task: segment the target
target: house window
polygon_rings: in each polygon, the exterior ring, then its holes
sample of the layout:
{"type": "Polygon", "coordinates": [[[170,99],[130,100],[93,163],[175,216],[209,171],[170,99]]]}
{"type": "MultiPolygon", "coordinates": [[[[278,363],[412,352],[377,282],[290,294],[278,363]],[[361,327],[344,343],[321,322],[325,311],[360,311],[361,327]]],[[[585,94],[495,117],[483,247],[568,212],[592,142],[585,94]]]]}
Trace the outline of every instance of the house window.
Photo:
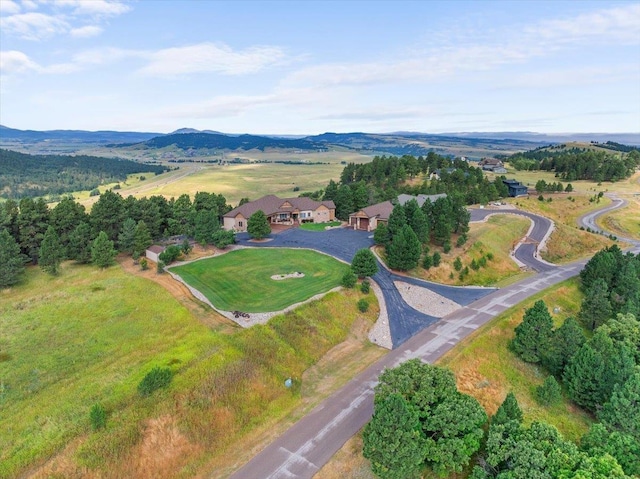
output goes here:
{"type": "Polygon", "coordinates": [[[280,213],[279,216],[279,220],[283,221],[284,220],[288,219],[288,214],[286,213],[280,213]]]}
{"type": "Polygon", "coordinates": [[[241,229],[243,227],[243,223],[244,222],[240,221],[239,220],[238,225],[241,229]]]}

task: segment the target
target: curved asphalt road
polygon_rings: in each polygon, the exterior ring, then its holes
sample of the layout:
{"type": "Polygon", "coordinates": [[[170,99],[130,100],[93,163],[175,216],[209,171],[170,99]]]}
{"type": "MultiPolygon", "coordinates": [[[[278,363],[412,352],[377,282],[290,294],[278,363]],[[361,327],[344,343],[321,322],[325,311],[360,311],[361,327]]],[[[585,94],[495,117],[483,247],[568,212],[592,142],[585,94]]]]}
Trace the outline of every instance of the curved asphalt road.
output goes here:
{"type": "Polygon", "coordinates": [[[499,214],[511,214],[523,216],[528,218],[533,221],[533,226],[524,242],[519,245],[515,252],[515,257],[522,263],[534,270],[540,272],[551,271],[558,266],[539,260],[537,254],[538,244],[543,241],[553,225],[552,221],[547,218],[524,211],[516,209],[502,209],[498,210],[476,209],[470,210],[472,222],[481,221],[490,215],[499,214]],[[532,242],[525,241],[530,239],[532,242]]]}
{"type": "Polygon", "coordinates": [[[618,237],[619,240],[629,243],[637,247],[640,246],[640,241],[633,239],[619,236],[613,233],[601,229],[596,223],[596,219],[602,215],[619,208],[626,206],[627,202],[624,200],[614,195],[606,194],[606,196],[612,199],[612,204],[604,208],[585,214],[579,218],[579,225],[590,229],[595,232],[608,235],[613,234],[618,237]]]}

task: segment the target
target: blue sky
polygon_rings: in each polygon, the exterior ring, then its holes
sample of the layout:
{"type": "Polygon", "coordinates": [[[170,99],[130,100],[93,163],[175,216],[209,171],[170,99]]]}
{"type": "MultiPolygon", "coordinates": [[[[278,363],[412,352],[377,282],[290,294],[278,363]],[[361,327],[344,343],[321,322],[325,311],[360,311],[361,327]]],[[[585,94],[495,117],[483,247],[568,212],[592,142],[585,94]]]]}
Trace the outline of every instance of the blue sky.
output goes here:
{"type": "Polygon", "coordinates": [[[438,133],[468,131],[607,132],[640,132],[640,2],[449,1],[255,2],[246,1],[222,2],[214,1],[0,0],[0,124],[20,129],[102,129],[169,132],[182,127],[259,134],[307,134],[356,131],[378,132],[415,131],[438,133]]]}

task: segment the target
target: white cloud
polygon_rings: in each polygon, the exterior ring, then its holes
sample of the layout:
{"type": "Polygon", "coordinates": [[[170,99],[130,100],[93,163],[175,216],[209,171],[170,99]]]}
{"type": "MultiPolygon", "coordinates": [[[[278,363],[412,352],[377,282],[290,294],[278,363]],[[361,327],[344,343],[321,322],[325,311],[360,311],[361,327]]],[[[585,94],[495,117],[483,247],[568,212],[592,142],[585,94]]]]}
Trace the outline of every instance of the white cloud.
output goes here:
{"type": "Polygon", "coordinates": [[[633,4],[624,6],[582,14],[570,19],[554,20],[543,22],[524,31],[532,36],[536,36],[542,39],[569,43],[586,41],[591,38],[596,38],[600,41],[629,43],[636,44],[640,43],[640,4],[633,4]]]}
{"type": "Polygon", "coordinates": [[[435,80],[444,80],[460,75],[495,69],[502,65],[523,63],[531,59],[544,57],[550,53],[577,43],[591,42],[596,44],[615,42],[626,44],[640,44],[640,3],[577,16],[570,19],[546,21],[514,33],[503,31],[479,36],[469,32],[465,40],[458,39],[457,47],[444,40],[442,45],[431,46],[423,51],[412,50],[408,56],[365,63],[342,63],[314,65],[292,73],[284,80],[284,84],[293,87],[300,85],[310,85],[327,86],[380,84],[394,82],[421,82],[435,80]]]}
{"type": "Polygon", "coordinates": [[[3,76],[18,73],[22,73],[30,71],[38,71],[42,68],[38,64],[30,59],[27,55],[19,51],[11,50],[9,51],[0,51],[0,72],[3,76]]]}
{"type": "Polygon", "coordinates": [[[36,10],[38,9],[38,5],[36,1],[32,0],[22,0],[21,4],[24,9],[31,10],[36,10]]]}
{"type": "Polygon", "coordinates": [[[81,38],[86,38],[95,36],[99,35],[104,31],[101,27],[94,25],[87,25],[85,26],[71,29],[69,33],[72,37],[81,38]]]}
{"type": "Polygon", "coordinates": [[[271,46],[256,46],[237,51],[224,44],[202,43],[189,46],[164,49],[154,52],[149,55],[150,62],[138,71],[139,74],[151,76],[176,76],[200,72],[215,72],[230,75],[239,75],[257,72],[269,66],[280,63],[285,59],[285,54],[280,48],[271,46]]]}
{"type": "Polygon", "coordinates": [[[0,26],[6,33],[18,36],[30,40],[38,40],[46,38],[56,34],[65,33],[69,28],[69,24],[60,17],[34,12],[11,15],[0,19],[0,26]]]}
{"type": "Polygon", "coordinates": [[[20,6],[18,3],[12,0],[0,0],[0,15],[10,15],[19,13],[21,11],[20,6]]]}
{"type": "Polygon", "coordinates": [[[122,14],[131,10],[130,6],[120,1],[94,0],[63,0],[43,1],[39,4],[32,0],[23,1],[22,7],[27,10],[34,10],[41,6],[45,12],[29,12],[21,13],[21,6],[13,0],[0,0],[0,26],[4,33],[30,40],[43,40],[59,34],[67,34],[79,38],[94,36],[102,32],[102,27],[98,24],[105,19],[122,14]],[[81,25],[87,22],[87,16],[91,19],[91,25],[81,25]]]}
{"type": "Polygon", "coordinates": [[[120,1],[96,0],[56,0],[55,5],[59,7],[69,7],[73,9],[73,14],[78,15],[103,16],[116,16],[128,12],[132,8],[120,1]]]}

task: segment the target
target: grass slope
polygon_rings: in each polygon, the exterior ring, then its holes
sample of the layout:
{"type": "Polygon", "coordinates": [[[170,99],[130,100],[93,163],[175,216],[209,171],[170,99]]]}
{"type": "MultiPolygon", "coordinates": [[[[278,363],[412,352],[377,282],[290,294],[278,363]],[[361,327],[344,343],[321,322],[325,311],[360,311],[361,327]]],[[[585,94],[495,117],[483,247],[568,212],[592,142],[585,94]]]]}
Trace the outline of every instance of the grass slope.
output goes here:
{"type": "Polygon", "coordinates": [[[262,312],[277,311],[338,286],[349,266],[328,256],[310,250],[273,248],[240,249],[220,256],[198,261],[172,268],[172,272],[181,276],[185,281],[205,295],[217,308],[228,311],[239,310],[246,312],[262,312]],[[302,271],[305,277],[280,280],[271,279],[272,275],[288,274],[302,271]]]}
{"type": "MultiPolygon", "coordinates": [[[[104,271],[65,263],[60,277],[50,278],[36,268],[29,268],[23,285],[0,292],[0,408],[0,478],[17,477],[28,469],[42,477],[128,477],[145,478],[192,477],[203,471],[231,468],[239,456],[248,453],[244,438],[254,440],[253,431],[269,432],[286,426],[299,408],[309,408],[336,387],[303,380],[305,371],[347,338],[354,322],[368,330],[379,310],[372,295],[370,312],[361,314],[355,304],[362,295],[354,290],[334,293],[256,327],[229,334],[228,330],[209,329],[194,319],[191,313],[157,284],[125,273],[116,267],[104,271]],[[155,365],[170,367],[176,375],[169,388],[142,399],[135,389],[146,372],[155,365]],[[108,414],[106,430],[90,432],[88,412],[94,403],[102,403],[108,414]],[[291,391],[282,386],[285,377],[295,378],[291,391]],[[241,444],[240,451],[230,455],[226,449],[232,444],[241,444]]],[[[380,356],[355,345],[347,357],[355,373],[380,356]],[[362,365],[352,359],[366,357],[362,365]]],[[[330,360],[322,369],[329,371],[335,367],[330,360]]]]}

